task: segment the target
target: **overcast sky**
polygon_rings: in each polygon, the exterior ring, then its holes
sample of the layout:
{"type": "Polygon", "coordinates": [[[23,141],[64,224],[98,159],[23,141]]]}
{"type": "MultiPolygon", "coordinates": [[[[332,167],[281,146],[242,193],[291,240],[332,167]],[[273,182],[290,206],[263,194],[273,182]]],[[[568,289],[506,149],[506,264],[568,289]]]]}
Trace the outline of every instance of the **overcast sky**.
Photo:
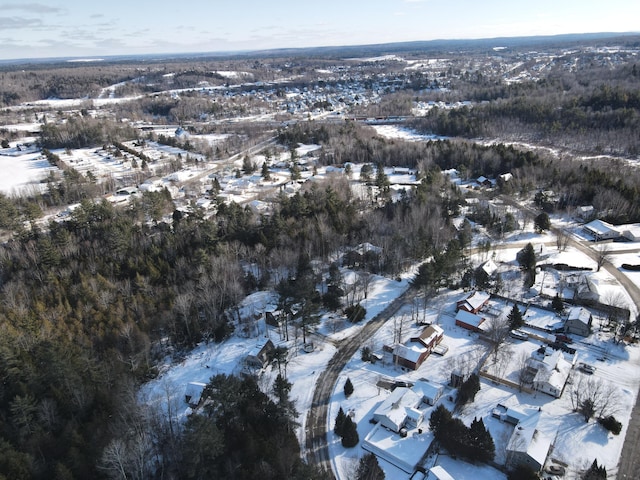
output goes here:
{"type": "Polygon", "coordinates": [[[640,0],[292,0],[109,0],[104,2],[91,0],[0,0],[0,59],[80,56],[85,57],[128,54],[229,51],[295,47],[349,45],[406,41],[461,38],[481,38],[575,33],[640,31],[640,0]]]}

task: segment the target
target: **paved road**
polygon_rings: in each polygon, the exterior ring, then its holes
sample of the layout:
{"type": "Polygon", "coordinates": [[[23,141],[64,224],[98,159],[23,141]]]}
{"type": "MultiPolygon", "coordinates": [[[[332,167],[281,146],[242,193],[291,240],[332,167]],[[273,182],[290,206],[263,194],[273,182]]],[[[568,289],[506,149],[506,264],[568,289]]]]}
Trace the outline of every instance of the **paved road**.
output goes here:
{"type": "Polygon", "coordinates": [[[319,467],[328,473],[330,477],[335,478],[332,470],[327,440],[328,408],[331,396],[340,373],[351,358],[366,341],[381,327],[383,323],[396,313],[401,306],[405,304],[414,292],[408,290],[391,303],[381,312],[363,327],[358,334],[341,342],[336,353],[329,362],[326,368],[318,378],[315,388],[311,407],[308,413],[306,422],[305,443],[307,452],[306,457],[308,463],[319,467]]]}

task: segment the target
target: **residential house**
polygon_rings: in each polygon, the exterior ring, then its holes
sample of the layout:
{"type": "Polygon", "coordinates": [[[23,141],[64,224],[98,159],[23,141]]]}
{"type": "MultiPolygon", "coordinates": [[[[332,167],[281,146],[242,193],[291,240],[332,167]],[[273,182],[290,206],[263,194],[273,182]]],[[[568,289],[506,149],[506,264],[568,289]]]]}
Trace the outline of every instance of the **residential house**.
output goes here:
{"type": "Polygon", "coordinates": [[[457,313],[455,319],[455,324],[465,329],[475,332],[481,332],[482,330],[481,326],[485,322],[485,318],[479,315],[474,314],[467,311],[463,309],[459,309],[457,313]]]}
{"type": "Polygon", "coordinates": [[[578,220],[585,222],[591,221],[594,217],[596,213],[595,209],[591,204],[586,206],[580,206],[576,207],[575,216],[578,220]]]}
{"type": "Polygon", "coordinates": [[[533,388],[536,390],[558,398],[561,396],[570,374],[575,359],[575,355],[571,356],[571,361],[566,360],[564,351],[558,350],[554,350],[549,347],[542,347],[531,354],[527,362],[527,369],[533,376],[533,388]]]}
{"type": "Polygon", "coordinates": [[[586,309],[582,307],[574,307],[569,310],[567,319],[565,322],[565,332],[587,337],[590,333],[593,320],[592,314],[586,309]]]}
{"type": "Polygon", "coordinates": [[[393,354],[393,363],[412,370],[417,370],[431,353],[436,346],[441,342],[444,337],[444,332],[442,328],[436,325],[430,325],[425,328],[419,336],[410,338],[408,342],[391,346],[384,345],[383,349],[393,354]]]}
{"type": "Polygon", "coordinates": [[[521,465],[525,465],[537,472],[540,472],[545,463],[553,444],[553,438],[537,429],[541,414],[537,413],[522,421],[516,426],[513,433],[510,438],[506,448],[506,467],[511,470],[521,465]]]}
{"type": "Polygon", "coordinates": [[[488,303],[490,298],[490,294],[480,291],[474,291],[466,298],[457,302],[457,310],[464,310],[468,312],[476,314],[488,303]]]}
{"type": "Polygon", "coordinates": [[[409,388],[405,387],[396,387],[375,411],[373,417],[375,421],[390,430],[397,433],[404,427],[407,422],[416,427],[422,423],[423,419],[423,413],[416,408],[422,403],[422,397],[409,388]]]}
{"type": "Polygon", "coordinates": [[[275,348],[273,343],[269,338],[265,341],[259,342],[249,353],[245,358],[244,362],[247,367],[260,369],[265,367],[269,363],[270,354],[275,348]]]}

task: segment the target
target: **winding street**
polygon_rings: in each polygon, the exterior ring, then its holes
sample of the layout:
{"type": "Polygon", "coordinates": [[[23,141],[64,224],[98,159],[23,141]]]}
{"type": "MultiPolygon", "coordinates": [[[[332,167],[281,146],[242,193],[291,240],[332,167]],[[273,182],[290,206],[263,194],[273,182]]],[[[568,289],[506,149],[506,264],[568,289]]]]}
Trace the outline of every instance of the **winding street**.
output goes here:
{"type": "Polygon", "coordinates": [[[358,334],[350,338],[344,339],[339,345],[337,351],[331,359],[326,368],[319,377],[316,383],[311,407],[307,415],[305,436],[306,440],[306,460],[311,465],[315,465],[325,471],[330,478],[336,478],[333,473],[327,440],[328,409],[332,393],[340,373],[350,359],[367,340],[392,316],[403,306],[414,293],[409,289],[391,303],[363,327],[358,334]]]}
{"type": "MultiPolygon", "coordinates": [[[[411,290],[407,290],[364,326],[358,334],[339,343],[337,351],[319,377],[316,384],[311,408],[307,415],[305,438],[306,458],[307,462],[324,470],[330,478],[335,478],[332,468],[327,439],[328,409],[332,393],[340,373],[348,361],[369,338],[392,316],[396,313],[412,294],[411,290]]],[[[640,479],[640,459],[637,454],[640,443],[640,392],[631,414],[618,467],[617,480],[640,479]]],[[[602,267],[616,279],[625,289],[636,306],[640,306],[640,288],[610,262],[606,260],[602,267]]],[[[597,262],[598,254],[594,249],[570,236],[569,244],[597,262]]],[[[511,203],[521,209],[524,207],[513,202],[511,203]]]]}

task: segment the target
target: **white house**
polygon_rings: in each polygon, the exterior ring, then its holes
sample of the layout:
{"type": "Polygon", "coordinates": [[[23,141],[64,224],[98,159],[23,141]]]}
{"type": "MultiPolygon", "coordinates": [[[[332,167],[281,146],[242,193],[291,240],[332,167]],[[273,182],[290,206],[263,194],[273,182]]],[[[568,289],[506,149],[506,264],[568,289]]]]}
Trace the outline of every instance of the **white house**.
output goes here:
{"type": "Polygon", "coordinates": [[[527,367],[530,371],[535,372],[533,380],[533,388],[536,390],[558,398],[561,396],[572,368],[573,362],[566,360],[562,351],[558,350],[553,350],[549,347],[533,352],[527,363],[527,367]]]}
{"type": "Polygon", "coordinates": [[[407,387],[397,387],[381,404],[375,411],[373,417],[376,422],[394,432],[398,432],[409,422],[415,426],[419,426],[423,420],[423,413],[416,409],[422,401],[422,397],[407,387]]]}

